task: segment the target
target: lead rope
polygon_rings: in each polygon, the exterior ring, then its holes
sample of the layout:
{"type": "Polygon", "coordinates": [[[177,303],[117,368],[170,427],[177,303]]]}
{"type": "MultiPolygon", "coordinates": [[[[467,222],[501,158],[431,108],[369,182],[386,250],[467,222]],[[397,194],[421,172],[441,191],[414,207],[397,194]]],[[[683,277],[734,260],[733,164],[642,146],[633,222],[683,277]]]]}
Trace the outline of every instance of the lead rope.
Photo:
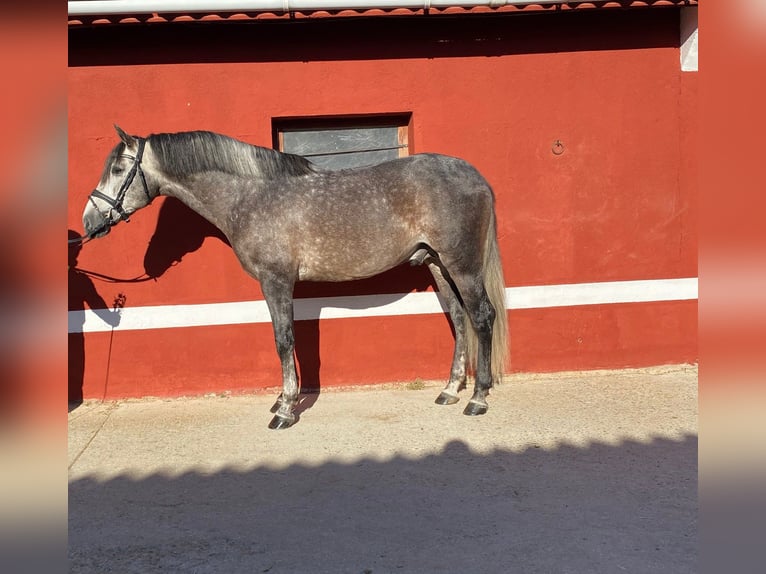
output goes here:
{"type": "Polygon", "coordinates": [[[91,236],[79,236],[79,237],[68,239],[68,245],[77,244],[84,244],[92,240],[94,238],[91,236]]]}

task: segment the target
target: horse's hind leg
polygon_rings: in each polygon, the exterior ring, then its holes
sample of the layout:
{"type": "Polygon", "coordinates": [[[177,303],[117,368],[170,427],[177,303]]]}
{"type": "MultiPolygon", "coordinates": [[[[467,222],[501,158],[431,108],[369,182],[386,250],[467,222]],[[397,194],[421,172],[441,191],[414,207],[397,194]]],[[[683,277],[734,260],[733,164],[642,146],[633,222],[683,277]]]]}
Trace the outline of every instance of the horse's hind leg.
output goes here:
{"type": "Polygon", "coordinates": [[[269,424],[270,429],[282,429],[290,427],[297,420],[293,410],[298,400],[298,384],[294,352],[295,343],[294,332],[292,291],[293,293],[293,281],[277,278],[271,278],[260,282],[271,315],[276,345],[282,368],[283,391],[279,401],[279,406],[274,417],[269,424]]]}
{"type": "Polygon", "coordinates": [[[443,405],[450,405],[459,402],[458,391],[464,387],[466,382],[466,364],[465,315],[462,305],[451,284],[445,277],[439,265],[433,261],[429,261],[428,265],[441,294],[447,305],[455,333],[455,345],[449,381],[444,389],[434,402],[443,405]]]}
{"type": "Polygon", "coordinates": [[[491,362],[492,334],[496,312],[485,289],[481,274],[453,274],[452,278],[462,298],[466,315],[470,321],[476,334],[478,346],[476,360],[474,393],[464,410],[465,415],[479,415],[487,412],[488,406],[486,398],[492,385],[491,362]]]}

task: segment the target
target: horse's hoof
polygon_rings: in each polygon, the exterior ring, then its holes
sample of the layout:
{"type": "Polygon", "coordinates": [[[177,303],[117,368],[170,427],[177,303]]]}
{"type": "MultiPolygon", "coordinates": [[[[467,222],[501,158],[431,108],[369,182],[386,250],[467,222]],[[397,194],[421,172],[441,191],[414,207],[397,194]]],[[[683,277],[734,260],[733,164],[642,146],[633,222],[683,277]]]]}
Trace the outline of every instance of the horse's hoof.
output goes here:
{"type": "Polygon", "coordinates": [[[473,416],[482,415],[486,413],[488,409],[488,405],[474,402],[470,401],[466,406],[462,414],[469,416],[473,416]]]}
{"type": "Polygon", "coordinates": [[[435,399],[435,403],[441,405],[451,405],[456,403],[460,400],[458,396],[449,394],[442,391],[439,396],[435,399]]]}
{"type": "Polygon", "coordinates": [[[289,419],[278,416],[274,416],[270,422],[268,426],[270,429],[277,430],[285,429],[290,427],[294,424],[295,420],[293,419],[289,419]]]}

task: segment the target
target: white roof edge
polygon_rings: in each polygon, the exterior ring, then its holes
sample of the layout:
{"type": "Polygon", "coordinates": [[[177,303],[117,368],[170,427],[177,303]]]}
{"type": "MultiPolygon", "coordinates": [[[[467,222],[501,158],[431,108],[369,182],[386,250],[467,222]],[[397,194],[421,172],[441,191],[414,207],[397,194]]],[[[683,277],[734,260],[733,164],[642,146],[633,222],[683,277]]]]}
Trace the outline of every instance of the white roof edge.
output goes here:
{"type": "Polygon", "coordinates": [[[257,12],[261,11],[276,12],[355,9],[390,9],[403,8],[412,9],[443,8],[455,6],[466,7],[476,7],[480,6],[497,7],[509,5],[538,5],[582,3],[562,0],[378,0],[68,0],[68,16],[87,16],[121,14],[128,14],[222,12],[257,12]]]}

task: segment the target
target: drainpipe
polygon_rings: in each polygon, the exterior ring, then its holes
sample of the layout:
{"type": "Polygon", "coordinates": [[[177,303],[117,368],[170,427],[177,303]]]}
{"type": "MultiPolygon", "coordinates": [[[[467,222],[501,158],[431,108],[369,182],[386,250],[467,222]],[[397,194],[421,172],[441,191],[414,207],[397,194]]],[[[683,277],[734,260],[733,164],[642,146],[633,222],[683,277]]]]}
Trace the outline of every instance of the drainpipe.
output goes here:
{"type": "Polygon", "coordinates": [[[406,8],[411,9],[445,8],[454,6],[467,7],[487,6],[498,7],[509,5],[573,3],[564,0],[384,0],[69,0],[68,5],[68,16],[89,16],[115,14],[184,13],[203,12],[209,13],[228,12],[280,12],[353,9],[357,10],[406,8]]]}

